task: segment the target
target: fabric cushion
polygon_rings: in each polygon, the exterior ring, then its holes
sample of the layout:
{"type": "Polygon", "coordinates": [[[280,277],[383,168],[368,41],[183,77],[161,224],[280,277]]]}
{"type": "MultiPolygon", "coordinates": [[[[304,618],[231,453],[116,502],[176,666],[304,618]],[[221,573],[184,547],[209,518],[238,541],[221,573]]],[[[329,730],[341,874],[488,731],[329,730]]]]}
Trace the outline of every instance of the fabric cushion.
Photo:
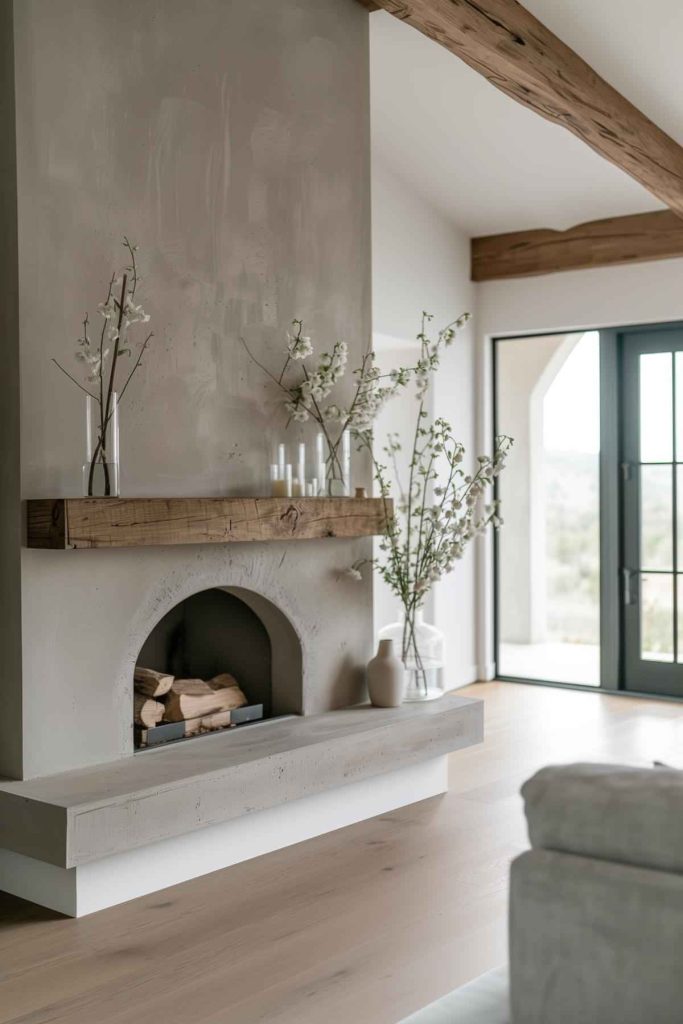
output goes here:
{"type": "Polygon", "coordinates": [[[486,973],[468,984],[454,991],[405,1019],[401,1024],[510,1024],[507,968],[503,967],[486,973]]]}
{"type": "Polygon", "coordinates": [[[525,852],[512,863],[510,894],[510,969],[511,1015],[516,1024],[680,1024],[683,1019],[683,977],[680,942],[683,919],[683,875],[538,849],[525,852]]]}
{"type": "Polygon", "coordinates": [[[600,764],[577,764],[544,768],[525,783],[522,788],[531,846],[667,871],[683,872],[683,772],[665,768],[648,769],[600,764]]]}

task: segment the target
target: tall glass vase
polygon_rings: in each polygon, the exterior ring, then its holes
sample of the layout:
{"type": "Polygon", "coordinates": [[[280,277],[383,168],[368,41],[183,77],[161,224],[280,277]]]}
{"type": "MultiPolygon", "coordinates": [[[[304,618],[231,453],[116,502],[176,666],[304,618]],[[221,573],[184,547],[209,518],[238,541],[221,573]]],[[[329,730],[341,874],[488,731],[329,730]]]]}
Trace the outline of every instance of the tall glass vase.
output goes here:
{"type": "Polygon", "coordinates": [[[441,698],[445,692],[443,675],[444,661],[444,636],[438,628],[424,621],[423,612],[420,608],[407,618],[403,609],[398,621],[379,630],[379,639],[393,639],[395,649],[405,666],[407,678],[405,702],[426,701],[441,698]]]}
{"type": "Polygon", "coordinates": [[[117,392],[113,392],[110,397],[107,418],[107,403],[102,411],[99,402],[89,395],[86,398],[86,458],[83,468],[83,492],[86,497],[116,497],[120,494],[119,477],[119,421],[117,392]]]}
{"type": "Polygon", "coordinates": [[[325,472],[325,494],[330,497],[341,497],[350,495],[350,432],[346,430],[336,442],[327,441],[326,449],[325,472]]]}

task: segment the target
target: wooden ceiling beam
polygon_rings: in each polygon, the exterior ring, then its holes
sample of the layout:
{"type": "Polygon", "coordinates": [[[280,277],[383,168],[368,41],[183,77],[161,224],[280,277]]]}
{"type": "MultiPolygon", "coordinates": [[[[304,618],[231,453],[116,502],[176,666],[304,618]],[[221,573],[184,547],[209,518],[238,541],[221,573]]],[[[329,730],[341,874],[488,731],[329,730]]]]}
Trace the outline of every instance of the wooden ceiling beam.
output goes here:
{"type": "Polygon", "coordinates": [[[471,239],[471,279],[477,282],[656,260],[683,256],[683,220],[669,210],[597,220],[573,227],[565,231],[531,230],[475,238],[471,239]]]}
{"type": "Polygon", "coordinates": [[[672,210],[683,217],[683,148],[650,120],[603,79],[580,57],[515,0],[376,0],[378,6],[411,25],[453,53],[482,75],[494,86],[543,117],[569,130],[602,156],[630,175],[672,210]]]}

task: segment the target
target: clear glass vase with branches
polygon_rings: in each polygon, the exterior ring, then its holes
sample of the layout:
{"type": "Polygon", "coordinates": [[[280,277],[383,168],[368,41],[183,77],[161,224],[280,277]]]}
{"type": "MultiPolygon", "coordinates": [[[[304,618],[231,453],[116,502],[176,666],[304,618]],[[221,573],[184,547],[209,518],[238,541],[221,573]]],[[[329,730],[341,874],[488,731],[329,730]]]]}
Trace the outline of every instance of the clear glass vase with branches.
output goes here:
{"type": "Polygon", "coordinates": [[[82,382],[56,359],[52,360],[63,374],[87,396],[95,409],[94,440],[90,446],[89,463],[85,475],[85,489],[87,496],[93,496],[96,489],[96,470],[99,469],[104,496],[115,496],[117,492],[117,478],[110,455],[113,445],[110,437],[115,415],[133,377],[140,367],[153,333],[136,339],[134,329],[137,324],[147,324],[151,318],[140,305],[135,303],[136,293],[140,280],[136,255],[137,247],[124,237],[123,243],[130,261],[120,272],[112,274],[105,300],[97,306],[102,322],[97,340],[91,339],[89,315],[85,313],[82,336],[78,339],[75,357],[85,374],[82,382]]]}
{"type": "MultiPolygon", "coordinates": [[[[469,318],[466,314],[444,328],[431,340],[427,332],[432,317],[424,312],[419,335],[420,357],[408,376],[415,381],[417,405],[411,445],[408,451],[407,480],[402,475],[398,463],[403,446],[397,434],[390,434],[378,455],[372,429],[356,432],[361,447],[367,450],[372,460],[377,489],[385,501],[386,534],[380,541],[380,555],[370,562],[400,602],[403,612],[401,655],[404,664],[414,665],[417,685],[426,696],[428,688],[427,672],[418,638],[417,618],[433,586],[452,570],[470,542],[490,525],[497,529],[502,523],[498,501],[488,494],[503,467],[514,440],[505,435],[496,437],[492,454],[479,456],[470,473],[463,468],[466,454],[464,445],[455,438],[451,425],[441,417],[430,420],[428,399],[431,382],[440,364],[442,349],[451,345],[457,332],[469,318]],[[393,516],[389,514],[388,501],[393,483],[400,491],[393,516]]],[[[364,561],[355,563],[348,571],[353,578],[360,578],[364,561]]]]}
{"type": "Polygon", "coordinates": [[[295,318],[287,335],[286,353],[280,372],[273,372],[258,360],[244,338],[240,339],[251,360],[266,374],[281,393],[287,417],[287,424],[315,422],[325,438],[326,490],[331,497],[343,479],[343,469],[340,451],[343,436],[348,430],[353,437],[370,428],[383,404],[408,383],[412,370],[407,368],[382,374],[375,363],[374,352],[368,351],[363,355],[359,366],[352,371],[353,383],[346,403],[335,392],[348,373],[348,347],[344,341],[336,341],[331,349],[314,360],[314,348],[310,337],[305,335],[303,321],[295,318]]]}

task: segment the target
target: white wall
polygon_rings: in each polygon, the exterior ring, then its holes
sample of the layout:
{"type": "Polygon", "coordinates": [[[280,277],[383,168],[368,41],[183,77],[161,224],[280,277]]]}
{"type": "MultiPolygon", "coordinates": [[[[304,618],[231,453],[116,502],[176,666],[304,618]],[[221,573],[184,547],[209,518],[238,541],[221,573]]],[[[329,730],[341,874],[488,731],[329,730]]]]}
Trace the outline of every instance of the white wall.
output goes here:
{"type": "MultiPolygon", "coordinates": [[[[474,313],[475,287],[469,280],[469,239],[405,182],[401,181],[373,151],[372,206],[373,339],[381,366],[386,367],[413,362],[419,347],[415,340],[423,309],[433,314],[435,330],[467,310],[474,313]]],[[[471,550],[449,578],[438,585],[427,613],[446,634],[448,644],[446,682],[449,687],[463,685],[476,679],[476,599],[475,552],[471,550]]],[[[433,391],[433,412],[448,419],[472,456],[475,436],[475,396],[473,384],[475,374],[474,329],[469,326],[444,356],[433,391]]],[[[388,429],[407,437],[414,426],[415,398],[406,394],[388,406],[378,425],[376,435],[380,445],[388,429]]],[[[378,579],[375,588],[375,629],[396,619],[397,602],[378,579]]],[[[372,116],[381,116],[373,107],[372,116]]]]}
{"type": "Polygon", "coordinates": [[[504,281],[484,282],[478,286],[478,334],[481,339],[498,334],[600,327],[673,321],[683,318],[683,258],[624,266],[575,271],[504,281]]]}
{"type": "MultiPolygon", "coordinates": [[[[479,398],[478,429],[478,447],[490,446],[492,418],[491,339],[495,336],[674,321],[683,319],[683,258],[624,266],[567,272],[513,280],[486,282],[477,286],[478,392],[479,398]]],[[[490,539],[482,546],[477,634],[481,677],[490,677],[493,672],[493,596],[492,547],[490,539]]]]}

